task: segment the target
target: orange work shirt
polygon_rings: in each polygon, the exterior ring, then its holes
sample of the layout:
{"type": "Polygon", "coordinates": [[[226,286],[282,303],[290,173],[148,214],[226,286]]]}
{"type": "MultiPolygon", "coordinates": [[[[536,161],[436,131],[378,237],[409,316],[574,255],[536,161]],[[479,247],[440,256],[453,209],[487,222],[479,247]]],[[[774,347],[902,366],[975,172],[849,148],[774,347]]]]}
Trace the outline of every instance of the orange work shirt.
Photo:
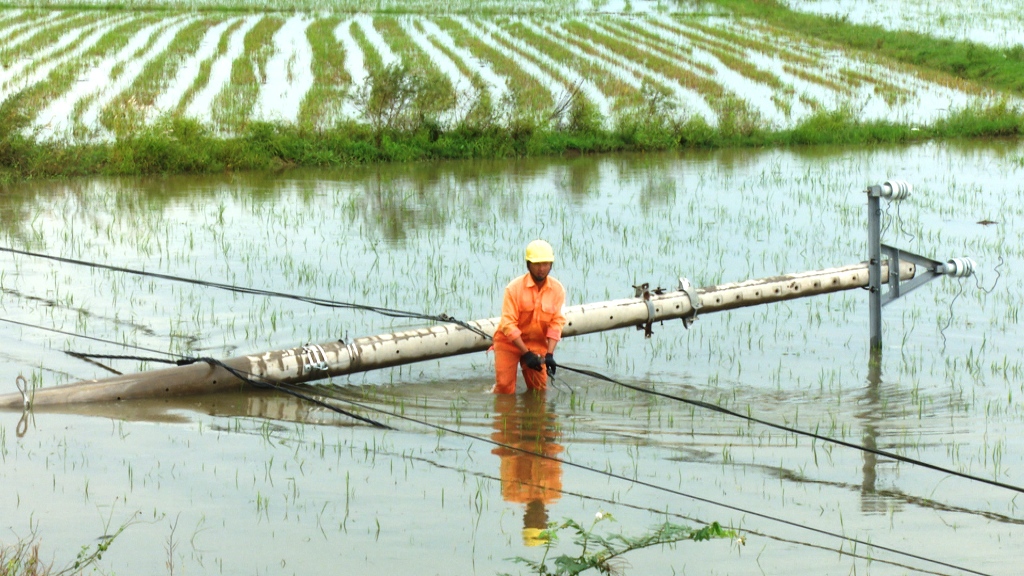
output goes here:
{"type": "Polygon", "coordinates": [[[559,281],[549,276],[541,287],[537,286],[530,274],[526,273],[508,284],[504,293],[501,318],[497,330],[494,335],[495,344],[508,348],[515,348],[512,341],[521,336],[525,344],[546,345],[546,339],[560,340],[565,321],[562,311],[565,299],[565,289],[559,281]]]}

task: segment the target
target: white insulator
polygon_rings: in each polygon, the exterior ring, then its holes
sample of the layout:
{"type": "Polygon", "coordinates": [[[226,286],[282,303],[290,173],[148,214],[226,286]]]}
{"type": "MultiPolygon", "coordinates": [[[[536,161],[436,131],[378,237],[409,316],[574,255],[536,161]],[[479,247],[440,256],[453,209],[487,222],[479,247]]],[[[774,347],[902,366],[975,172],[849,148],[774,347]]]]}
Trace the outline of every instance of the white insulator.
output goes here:
{"type": "Polygon", "coordinates": [[[901,180],[888,180],[882,186],[882,197],[883,197],[898,201],[909,197],[912,191],[912,185],[908,182],[901,180]]]}
{"type": "Polygon", "coordinates": [[[975,261],[970,258],[965,257],[961,258],[953,258],[947,261],[947,263],[940,266],[936,271],[940,273],[959,278],[968,277],[974,274],[974,270],[976,266],[975,261]]]}

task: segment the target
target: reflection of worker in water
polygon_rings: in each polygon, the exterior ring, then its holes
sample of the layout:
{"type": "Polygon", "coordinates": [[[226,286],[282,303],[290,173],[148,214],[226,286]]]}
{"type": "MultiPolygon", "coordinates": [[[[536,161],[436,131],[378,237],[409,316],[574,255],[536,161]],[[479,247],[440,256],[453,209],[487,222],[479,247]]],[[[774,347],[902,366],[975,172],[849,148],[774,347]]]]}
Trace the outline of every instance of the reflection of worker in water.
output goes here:
{"type": "Polygon", "coordinates": [[[554,413],[547,411],[545,393],[541,391],[529,391],[521,395],[500,395],[495,398],[494,432],[490,438],[504,445],[491,450],[501,458],[500,471],[503,498],[506,502],[525,503],[523,536],[524,544],[534,546],[544,543],[540,535],[547,527],[548,519],[546,505],[558,499],[561,494],[561,463],[554,459],[540,456],[552,457],[562,452],[562,447],[555,441],[559,436],[554,413]]]}
{"type": "Polygon", "coordinates": [[[504,292],[501,320],[494,335],[494,343],[496,382],[491,391],[497,394],[515,394],[517,368],[521,364],[525,382],[530,390],[546,390],[548,375],[553,375],[557,366],[554,360],[553,353],[560,338],[565,321],[562,310],[565,299],[565,289],[559,281],[549,276],[554,260],[553,248],[544,240],[534,240],[526,247],[525,256],[528,272],[509,283],[504,292]]]}

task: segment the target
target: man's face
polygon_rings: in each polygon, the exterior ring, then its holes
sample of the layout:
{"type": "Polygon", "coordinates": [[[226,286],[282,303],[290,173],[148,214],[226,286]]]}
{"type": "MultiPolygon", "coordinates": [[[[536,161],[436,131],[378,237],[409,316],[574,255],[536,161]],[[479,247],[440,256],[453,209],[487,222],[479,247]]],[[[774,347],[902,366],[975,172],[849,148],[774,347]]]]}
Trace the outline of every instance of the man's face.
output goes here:
{"type": "Polygon", "coordinates": [[[552,267],[552,262],[528,262],[527,265],[530,273],[535,283],[541,284],[545,281],[552,267]]]}

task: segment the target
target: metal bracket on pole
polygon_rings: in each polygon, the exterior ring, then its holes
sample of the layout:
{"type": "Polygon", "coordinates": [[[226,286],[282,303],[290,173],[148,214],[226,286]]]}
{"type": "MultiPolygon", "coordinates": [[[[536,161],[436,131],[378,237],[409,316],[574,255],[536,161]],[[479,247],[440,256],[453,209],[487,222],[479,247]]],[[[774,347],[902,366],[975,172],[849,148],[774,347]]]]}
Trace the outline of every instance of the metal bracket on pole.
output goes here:
{"type": "Polygon", "coordinates": [[[654,320],[655,314],[654,306],[650,299],[651,295],[649,288],[649,283],[642,284],[633,286],[636,298],[641,296],[647,307],[648,317],[647,323],[637,324],[637,330],[644,330],[645,334],[645,338],[649,338],[653,335],[652,325],[654,320]]]}
{"type": "Polygon", "coordinates": [[[889,272],[888,283],[889,287],[881,303],[882,308],[902,296],[945,274],[941,269],[946,265],[941,262],[881,243],[881,251],[887,255],[889,272]],[[899,279],[900,261],[912,262],[916,267],[915,278],[901,283],[899,279]]]}
{"type": "Polygon", "coordinates": [[[880,197],[898,201],[907,198],[913,189],[906,181],[892,180],[879,185],[870,186],[866,191],[868,195],[868,238],[869,260],[868,264],[869,278],[870,345],[872,349],[881,349],[882,344],[881,329],[881,308],[900,297],[941,276],[965,277],[973,274],[976,264],[969,258],[953,258],[944,263],[881,243],[881,218],[880,197]],[[915,277],[904,282],[900,281],[900,260],[915,264],[917,269],[915,277]],[[882,255],[883,250],[887,257],[889,290],[883,295],[881,274],[882,255]]]}
{"type": "Polygon", "coordinates": [[[680,277],[679,280],[678,290],[684,292],[688,295],[693,313],[688,316],[681,318],[685,328],[688,329],[696,319],[698,310],[702,307],[702,303],[696,289],[686,277],[680,277]]]}

